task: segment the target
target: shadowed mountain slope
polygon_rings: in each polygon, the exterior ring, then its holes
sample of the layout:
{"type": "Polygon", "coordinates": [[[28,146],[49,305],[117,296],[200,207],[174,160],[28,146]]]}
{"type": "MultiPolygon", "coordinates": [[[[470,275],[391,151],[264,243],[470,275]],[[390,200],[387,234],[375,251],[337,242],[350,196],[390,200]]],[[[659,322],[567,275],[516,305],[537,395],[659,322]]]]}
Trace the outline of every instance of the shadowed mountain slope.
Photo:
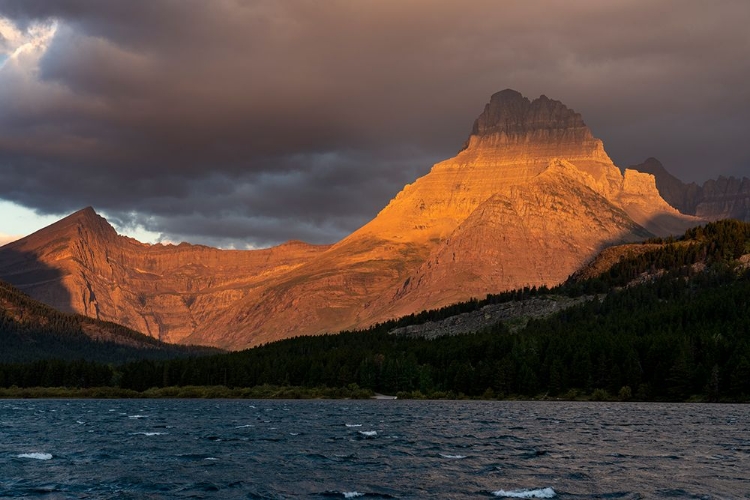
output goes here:
{"type": "Polygon", "coordinates": [[[80,315],[63,313],[33,299],[6,282],[0,281],[0,341],[2,345],[0,352],[0,362],[26,362],[41,359],[87,360],[114,363],[120,363],[137,359],[160,359],[178,356],[216,354],[215,349],[167,344],[114,323],[101,321],[80,315]]]}
{"type": "Polygon", "coordinates": [[[745,221],[750,221],[750,180],[746,176],[741,179],[721,176],[716,179],[709,180],[700,185],[693,183],[686,184],[668,172],[656,158],[649,158],[643,163],[629,168],[654,175],[660,193],[664,199],[683,213],[695,215],[704,219],[712,221],[729,218],[745,221]]]}

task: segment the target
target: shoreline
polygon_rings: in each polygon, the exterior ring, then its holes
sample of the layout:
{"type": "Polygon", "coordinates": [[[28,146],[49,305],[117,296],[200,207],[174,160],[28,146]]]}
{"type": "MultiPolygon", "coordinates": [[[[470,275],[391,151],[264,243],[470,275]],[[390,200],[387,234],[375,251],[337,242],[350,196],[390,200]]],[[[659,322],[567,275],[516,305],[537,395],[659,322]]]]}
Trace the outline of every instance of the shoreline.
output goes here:
{"type": "Polygon", "coordinates": [[[0,388],[0,400],[21,399],[217,399],[240,400],[244,399],[273,400],[300,400],[319,399],[342,400],[407,401],[501,401],[546,402],[663,403],[750,404],[750,399],[738,400],[723,400],[712,402],[700,396],[694,396],[685,400],[675,400],[605,397],[600,394],[585,394],[576,392],[574,397],[540,395],[536,397],[522,397],[513,395],[506,397],[469,397],[462,394],[439,392],[425,395],[420,393],[399,393],[395,395],[386,395],[359,388],[322,388],[262,386],[250,388],[230,388],[223,386],[186,386],[180,387],[152,388],[141,392],[113,387],[72,388],[59,387],[0,388]]]}

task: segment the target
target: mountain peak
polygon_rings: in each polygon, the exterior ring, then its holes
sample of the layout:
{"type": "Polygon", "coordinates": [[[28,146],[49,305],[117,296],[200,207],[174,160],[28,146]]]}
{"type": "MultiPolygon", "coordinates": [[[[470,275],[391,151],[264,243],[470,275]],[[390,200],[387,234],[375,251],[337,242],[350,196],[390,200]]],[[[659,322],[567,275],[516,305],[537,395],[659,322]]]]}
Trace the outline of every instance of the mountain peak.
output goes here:
{"type": "Polygon", "coordinates": [[[627,180],[606,154],[601,141],[593,137],[580,115],[560,102],[544,96],[531,100],[510,88],[492,95],[476,122],[467,148],[455,157],[436,164],[429,173],[406,186],[373,220],[332,247],[290,244],[270,249],[226,252],[198,246],[140,246],[116,234],[90,206],[18,243],[26,248],[0,248],[0,275],[51,302],[91,316],[117,321],[165,340],[243,348],[286,337],[360,328],[398,316],[520,286],[558,283],[609,242],[642,238],[650,220],[683,220],[657,196],[653,196],[653,177],[628,174],[627,180]]]}
{"type": "Polygon", "coordinates": [[[592,136],[580,114],[565,106],[562,102],[550,99],[545,94],[532,101],[525,97],[520,93],[511,89],[506,89],[492,95],[489,102],[475,122],[472,131],[473,136],[483,137],[497,135],[521,138],[529,135],[534,136],[536,131],[566,131],[571,130],[583,132],[586,137],[592,136]]]}
{"type": "Polygon", "coordinates": [[[498,106],[503,104],[507,105],[511,103],[522,103],[529,104],[529,99],[524,96],[519,92],[515,90],[511,89],[505,89],[495,93],[490,97],[490,103],[486,106],[498,106]]]}
{"type": "Polygon", "coordinates": [[[71,214],[56,222],[10,244],[15,249],[42,247],[64,239],[77,238],[84,233],[95,235],[99,238],[109,239],[118,238],[116,230],[112,227],[106,219],[96,213],[92,207],[88,206],[71,214]]]}
{"type": "Polygon", "coordinates": [[[88,206],[75,212],[61,220],[69,219],[82,220],[89,220],[93,221],[97,220],[102,217],[96,212],[92,206],[88,206]]]}
{"type": "Polygon", "coordinates": [[[104,217],[100,216],[90,205],[58,221],[56,224],[64,225],[75,224],[86,227],[104,234],[116,235],[117,234],[115,230],[104,217]]]}
{"type": "Polygon", "coordinates": [[[652,174],[657,177],[663,176],[667,176],[673,179],[677,180],[678,179],[668,172],[661,162],[657,159],[653,157],[648,157],[642,164],[638,165],[635,169],[641,172],[652,174]]]}

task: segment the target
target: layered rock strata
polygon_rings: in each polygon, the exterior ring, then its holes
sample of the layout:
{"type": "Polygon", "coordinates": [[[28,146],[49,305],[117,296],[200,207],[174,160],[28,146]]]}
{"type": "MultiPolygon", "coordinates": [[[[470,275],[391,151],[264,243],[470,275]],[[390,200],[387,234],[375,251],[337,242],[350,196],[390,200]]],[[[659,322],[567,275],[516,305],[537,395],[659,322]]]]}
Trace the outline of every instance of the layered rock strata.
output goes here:
{"type": "Polygon", "coordinates": [[[623,175],[576,112],[544,96],[531,101],[515,91],[507,90],[494,94],[473,126],[469,139],[455,158],[436,164],[429,173],[404,188],[373,220],[334,246],[323,247],[292,243],[266,250],[226,251],[188,245],[148,246],[120,236],[91,210],[84,210],[36,234],[0,249],[0,276],[22,286],[29,293],[54,306],[119,322],[166,340],[238,349],[297,335],[316,334],[363,327],[401,315],[527,285],[556,285],[607,245],[640,240],[654,234],[680,233],[701,220],[680,214],[659,196],[653,176],[628,170],[623,175]]]}

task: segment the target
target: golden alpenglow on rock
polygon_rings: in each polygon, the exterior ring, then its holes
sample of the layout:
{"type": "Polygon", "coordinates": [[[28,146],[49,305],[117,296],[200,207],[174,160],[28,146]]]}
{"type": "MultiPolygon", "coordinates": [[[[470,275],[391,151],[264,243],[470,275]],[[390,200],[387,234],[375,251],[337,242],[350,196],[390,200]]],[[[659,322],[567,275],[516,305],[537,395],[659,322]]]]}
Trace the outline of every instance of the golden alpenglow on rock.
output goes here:
{"type": "Polygon", "coordinates": [[[372,221],[331,247],[292,242],[264,250],[220,250],[196,245],[145,245],[117,234],[112,227],[89,207],[29,236],[0,248],[0,276],[39,300],[60,309],[117,322],[166,341],[201,344],[238,349],[293,336],[317,334],[363,327],[395,317],[519,287],[558,284],[607,245],[639,241],[652,235],[676,234],[704,221],[680,213],[660,198],[653,175],[617,168],[577,112],[544,95],[532,101],[511,89],[494,94],[475,123],[463,149],[453,158],[436,164],[429,173],[406,186],[372,221]]]}

